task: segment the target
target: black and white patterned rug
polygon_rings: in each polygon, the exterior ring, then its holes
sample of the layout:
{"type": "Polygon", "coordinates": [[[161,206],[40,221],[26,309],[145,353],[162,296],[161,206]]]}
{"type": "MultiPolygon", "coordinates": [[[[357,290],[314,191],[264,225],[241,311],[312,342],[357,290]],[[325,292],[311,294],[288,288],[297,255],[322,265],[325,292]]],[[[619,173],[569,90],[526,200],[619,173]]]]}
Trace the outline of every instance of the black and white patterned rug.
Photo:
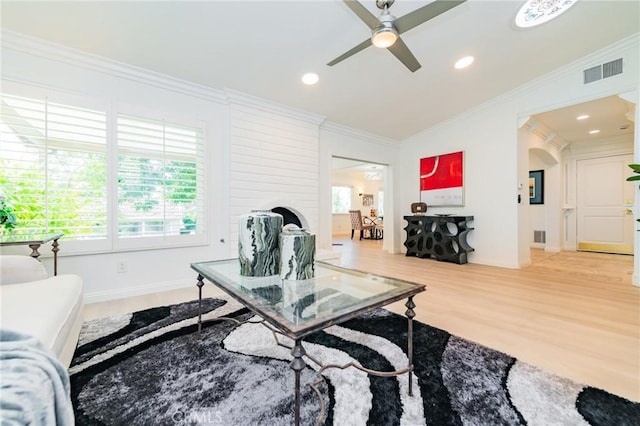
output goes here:
{"type": "MultiPolygon", "coordinates": [[[[70,369],[72,400],[78,425],[288,425],[293,424],[294,382],[289,350],[276,344],[270,331],[261,324],[237,324],[231,321],[212,321],[205,324],[202,341],[197,336],[197,301],[86,322],[70,369]]],[[[320,388],[328,411],[323,423],[343,426],[358,425],[637,425],[640,418],[640,405],[598,389],[582,385],[548,373],[497,351],[475,344],[419,322],[414,322],[414,356],[415,370],[413,396],[408,397],[408,375],[391,378],[372,377],[354,368],[326,370],[327,385],[320,388]]],[[[406,367],[406,318],[381,309],[316,334],[304,341],[305,350],[321,362],[345,364],[354,361],[367,368],[388,371],[406,367]]],[[[302,425],[314,425],[320,404],[316,393],[307,385],[317,377],[310,363],[302,375],[302,425]]],[[[253,315],[230,298],[205,299],[206,320],[223,316],[245,321],[253,315]]]]}

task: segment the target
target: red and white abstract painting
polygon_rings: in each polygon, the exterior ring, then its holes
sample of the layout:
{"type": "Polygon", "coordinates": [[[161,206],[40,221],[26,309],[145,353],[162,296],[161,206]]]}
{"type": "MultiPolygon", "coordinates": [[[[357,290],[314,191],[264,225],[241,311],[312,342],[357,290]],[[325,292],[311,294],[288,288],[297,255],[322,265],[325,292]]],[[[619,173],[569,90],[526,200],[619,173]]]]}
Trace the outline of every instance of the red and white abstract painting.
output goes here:
{"type": "Polygon", "coordinates": [[[420,200],[430,206],[464,206],[463,165],[463,151],[429,157],[420,159],[420,200]]]}

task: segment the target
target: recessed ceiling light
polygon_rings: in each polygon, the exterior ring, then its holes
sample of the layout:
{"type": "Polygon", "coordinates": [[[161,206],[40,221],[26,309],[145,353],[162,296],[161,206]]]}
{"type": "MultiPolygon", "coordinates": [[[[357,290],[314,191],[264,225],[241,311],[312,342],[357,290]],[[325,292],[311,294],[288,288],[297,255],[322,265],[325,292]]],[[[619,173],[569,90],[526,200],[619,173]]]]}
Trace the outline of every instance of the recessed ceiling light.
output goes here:
{"type": "Polygon", "coordinates": [[[592,130],[591,131],[590,129],[589,134],[596,134],[600,132],[600,130],[596,129],[592,130]]]}
{"type": "Polygon", "coordinates": [[[563,13],[576,3],[579,0],[546,0],[542,1],[538,0],[527,0],[525,4],[521,7],[516,16],[515,22],[518,27],[525,28],[533,27],[549,21],[557,17],[563,13]]]}
{"type": "Polygon", "coordinates": [[[302,76],[302,82],[306,85],[312,85],[316,84],[319,80],[319,78],[318,74],[310,72],[311,73],[307,73],[302,76]]]}
{"type": "Polygon", "coordinates": [[[584,120],[590,118],[590,116],[586,114],[582,114],[584,115],[579,115],[579,116],[575,118],[578,120],[584,120]]]}
{"type": "Polygon", "coordinates": [[[465,56],[457,61],[454,66],[457,69],[462,69],[467,67],[473,63],[474,61],[474,57],[472,56],[465,56]]]}

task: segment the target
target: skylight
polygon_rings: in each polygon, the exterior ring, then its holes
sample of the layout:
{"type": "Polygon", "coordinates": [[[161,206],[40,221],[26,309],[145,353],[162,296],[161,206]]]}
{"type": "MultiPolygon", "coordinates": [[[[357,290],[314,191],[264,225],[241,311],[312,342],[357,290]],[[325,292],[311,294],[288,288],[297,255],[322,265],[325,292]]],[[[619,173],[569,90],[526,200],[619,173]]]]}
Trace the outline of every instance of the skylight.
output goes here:
{"type": "Polygon", "coordinates": [[[533,27],[549,21],[557,17],[563,13],[576,3],[579,0],[527,0],[516,15],[515,22],[518,27],[525,28],[533,27]]]}

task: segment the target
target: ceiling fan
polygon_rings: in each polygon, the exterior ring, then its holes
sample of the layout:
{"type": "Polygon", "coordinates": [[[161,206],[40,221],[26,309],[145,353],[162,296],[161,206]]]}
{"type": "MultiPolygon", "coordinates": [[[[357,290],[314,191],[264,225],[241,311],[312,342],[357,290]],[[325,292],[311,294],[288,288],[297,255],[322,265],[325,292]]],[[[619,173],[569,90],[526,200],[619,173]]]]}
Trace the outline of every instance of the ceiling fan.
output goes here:
{"type": "Polygon", "coordinates": [[[457,6],[467,0],[436,0],[422,7],[399,18],[395,17],[389,13],[389,9],[393,4],[395,0],[376,0],[376,6],[383,11],[378,19],[359,2],[354,0],[342,0],[372,31],[372,36],[340,56],[331,61],[327,65],[332,66],[357,53],[371,45],[389,50],[397,58],[413,73],[422,67],[415,57],[400,37],[401,34],[457,6]]]}

